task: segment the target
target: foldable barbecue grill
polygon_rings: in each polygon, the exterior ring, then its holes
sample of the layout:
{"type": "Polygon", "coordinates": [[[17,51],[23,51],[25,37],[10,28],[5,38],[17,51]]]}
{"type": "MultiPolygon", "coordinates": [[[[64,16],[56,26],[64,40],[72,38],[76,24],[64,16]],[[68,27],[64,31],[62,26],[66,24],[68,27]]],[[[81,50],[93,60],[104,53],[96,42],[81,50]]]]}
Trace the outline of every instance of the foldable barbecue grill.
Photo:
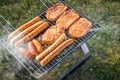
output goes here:
{"type": "MultiPolygon", "coordinates": [[[[3,32],[1,33],[3,33],[0,38],[0,43],[4,48],[8,50],[11,55],[16,58],[23,67],[25,67],[25,68],[33,77],[38,78],[39,78],[45,74],[58,64],[69,55],[78,48],[81,47],[84,53],[83,57],[81,58],[79,62],[72,67],[59,78],[59,80],[61,80],[63,78],[70,72],[74,69],[80,64],[85,61],[89,56],[90,58],[89,52],[88,54],[89,50],[85,42],[90,38],[97,32],[99,31],[97,30],[92,30],[87,33],[87,35],[83,36],[85,37],[79,39],[75,39],[75,42],[73,44],[66,48],[57,56],[49,63],[45,66],[44,67],[40,66],[40,65],[34,58],[33,60],[27,59],[21,54],[20,55],[17,49],[19,49],[15,47],[10,45],[7,39],[8,34],[16,29],[15,28],[8,20],[7,20],[2,16],[0,14],[0,17],[3,21],[5,23],[0,23],[0,24],[3,28],[3,32]]],[[[53,1],[47,0],[47,4],[41,0],[40,1],[42,5],[43,3],[42,7],[43,6],[45,7],[44,11],[41,12],[43,13],[38,14],[42,19],[46,19],[45,14],[47,9],[53,5],[56,4],[52,2],[53,1]]],[[[92,24],[93,25],[91,29],[96,29],[100,27],[98,24],[96,24],[84,15],[82,13],[78,12],[80,16],[88,19],[92,24]]],[[[70,7],[64,0],[60,0],[56,2],[57,3],[63,3],[68,6],[69,9],[72,9],[72,7],[70,7]]],[[[54,25],[56,23],[54,22],[50,22],[49,21],[50,25],[54,25]]],[[[40,35],[44,33],[43,31],[40,35]]]]}

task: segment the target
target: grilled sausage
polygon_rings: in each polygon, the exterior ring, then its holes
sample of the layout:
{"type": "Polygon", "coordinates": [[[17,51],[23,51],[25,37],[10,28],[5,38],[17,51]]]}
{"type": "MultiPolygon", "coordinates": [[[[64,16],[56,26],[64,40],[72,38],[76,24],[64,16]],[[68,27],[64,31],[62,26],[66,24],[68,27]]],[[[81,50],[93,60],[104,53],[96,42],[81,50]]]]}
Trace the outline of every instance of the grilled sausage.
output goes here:
{"type": "Polygon", "coordinates": [[[27,33],[29,34],[25,36],[16,42],[15,41],[15,46],[19,46],[19,45],[32,39],[35,37],[46,28],[47,28],[49,24],[47,23],[49,22],[45,22],[31,32],[29,33],[27,33]]]}
{"type": "Polygon", "coordinates": [[[38,40],[34,39],[32,41],[34,44],[36,48],[40,55],[41,52],[43,52],[43,48],[41,44],[38,40]]]}
{"type": "Polygon", "coordinates": [[[23,31],[17,35],[13,38],[11,39],[10,43],[13,44],[15,43],[13,42],[15,42],[23,37],[35,29],[43,23],[43,21],[39,21],[37,22],[23,31]]]}
{"type": "Polygon", "coordinates": [[[51,21],[54,21],[60,17],[63,13],[63,12],[67,10],[67,6],[62,3],[56,3],[56,4],[52,6],[52,7],[47,10],[46,14],[46,18],[51,21]]]}
{"type": "Polygon", "coordinates": [[[42,19],[38,16],[36,16],[36,17],[22,25],[14,31],[8,36],[8,40],[10,40],[19,33],[21,32],[30,26],[41,20],[42,19]]]}
{"type": "Polygon", "coordinates": [[[73,39],[69,39],[65,41],[61,44],[55,49],[51,52],[44,58],[40,61],[40,63],[43,67],[44,66],[48,63],[56,56],[64,49],[68,46],[74,42],[74,40],[73,39]]]}
{"type": "Polygon", "coordinates": [[[21,47],[19,49],[20,53],[24,55],[26,57],[30,59],[34,58],[36,56],[33,55],[27,50],[21,47]]]}
{"type": "Polygon", "coordinates": [[[29,41],[28,44],[28,48],[31,54],[35,56],[37,56],[39,53],[36,48],[33,42],[31,41],[29,41]]]}
{"type": "Polygon", "coordinates": [[[39,61],[41,60],[46,56],[53,50],[63,42],[66,38],[66,36],[64,32],[63,34],[61,34],[59,38],[50,46],[40,54],[37,56],[36,55],[36,60],[39,61]]]}

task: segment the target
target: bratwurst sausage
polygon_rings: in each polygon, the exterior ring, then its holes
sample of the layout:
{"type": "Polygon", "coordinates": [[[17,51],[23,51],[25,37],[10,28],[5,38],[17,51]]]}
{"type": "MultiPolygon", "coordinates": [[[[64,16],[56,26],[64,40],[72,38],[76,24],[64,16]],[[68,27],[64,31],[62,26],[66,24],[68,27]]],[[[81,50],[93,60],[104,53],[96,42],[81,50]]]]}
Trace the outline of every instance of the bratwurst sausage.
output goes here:
{"type": "Polygon", "coordinates": [[[13,38],[11,39],[10,43],[13,44],[18,40],[22,38],[29,33],[35,29],[43,23],[43,21],[39,21],[37,22],[31,26],[27,28],[23,31],[17,35],[13,38]]]}
{"type": "Polygon", "coordinates": [[[73,39],[69,39],[65,41],[61,44],[55,49],[51,52],[44,58],[40,61],[40,63],[43,67],[44,66],[48,63],[56,56],[64,49],[68,46],[74,42],[74,40],[73,39]]]}
{"type": "Polygon", "coordinates": [[[10,40],[15,36],[30,26],[41,20],[42,19],[38,16],[36,16],[36,17],[22,25],[14,31],[8,36],[8,40],[10,40]]]}
{"type": "Polygon", "coordinates": [[[66,36],[64,32],[63,34],[61,34],[59,38],[50,46],[40,54],[36,57],[36,60],[39,61],[41,60],[46,56],[58,46],[66,39],[66,36]]]}
{"type": "Polygon", "coordinates": [[[47,28],[49,24],[47,23],[49,22],[45,22],[31,32],[29,33],[27,33],[29,34],[25,36],[16,42],[15,41],[15,46],[19,46],[19,45],[32,39],[35,37],[46,28],[47,28]]]}

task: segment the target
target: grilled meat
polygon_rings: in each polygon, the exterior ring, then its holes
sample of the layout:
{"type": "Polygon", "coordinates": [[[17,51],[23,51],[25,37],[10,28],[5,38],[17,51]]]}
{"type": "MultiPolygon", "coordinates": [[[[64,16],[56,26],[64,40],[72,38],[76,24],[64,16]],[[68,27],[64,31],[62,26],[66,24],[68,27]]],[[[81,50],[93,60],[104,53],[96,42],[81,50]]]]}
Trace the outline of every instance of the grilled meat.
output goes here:
{"type": "Polygon", "coordinates": [[[80,19],[76,21],[73,25],[70,26],[69,31],[70,36],[76,38],[80,38],[86,35],[92,26],[92,23],[90,22],[85,18],[80,18],[80,19]]]}
{"type": "Polygon", "coordinates": [[[50,44],[54,43],[57,39],[64,31],[64,29],[63,28],[59,26],[54,25],[48,29],[42,36],[42,42],[45,44],[50,44]]]}
{"type": "Polygon", "coordinates": [[[51,21],[54,21],[60,17],[64,12],[65,11],[67,10],[67,6],[62,3],[58,3],[52,6],[52,7],[47,10],[46,14],[46,18],[51,21]]]}
{"type": "Polygon", "coordinates": [[[78,14],[72,9],[65,11],[61,17],[60,15],[60,17],[56,22],[57,26],[58,24],[61,25],[64,29],[68,29],[71,24],[73,24],[73,22],[79,18],[79,14],[78,14]]]}

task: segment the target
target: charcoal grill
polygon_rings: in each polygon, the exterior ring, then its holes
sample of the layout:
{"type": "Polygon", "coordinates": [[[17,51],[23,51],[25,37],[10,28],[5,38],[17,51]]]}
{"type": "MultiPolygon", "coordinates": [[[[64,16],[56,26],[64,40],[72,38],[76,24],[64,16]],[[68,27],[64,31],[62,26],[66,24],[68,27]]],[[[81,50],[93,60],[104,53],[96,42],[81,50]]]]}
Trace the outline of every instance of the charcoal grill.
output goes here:
{"type": "MultiPolygon", "coordinates": [[[[83,59],[79,62],[82,62],[87,58],[89,57],[87,53],[88,53],[89,50],[88,49],[85,43],[85,42],[95,34],[99,31],[97,30],[92,30],[92,29],[98,29],[100,26],[97,24],[96,24],[84,15],[82,13],[78,12],[80,16],[86,18],[91,22],[93,26],[92,25],[91,32],[90,30],[87,34],[87,35],[82,38],[78,39],[75,39],[75,42],[71,45],[65,49],[57,56],[53,59],[50,63],[43,67],[39,65],[39,64],[35,59],[31,60],[27,59],[21,54],[20,55],[16,47],[11,46],[8,41],[7,38],[8,34],[12,31],[16,29],[15,28],[12,24],[11,26],[11,23],[2,16],[0,14],[0,18],[4,21],[4,23],[0,23],[0,24],[3,28],[3,30],[4,28],[3,33],[6,33],[1,35],[3,36],[0,37],[0,43],[4,48],[8,50],[10,54],[14,56],[19,62],[20,63],[22,63],[20,64],[26,68],[26,69],[33,77],[38,78],[39,78],[45,74],[62,61],[69,55],[73,53],[72,52],[76,50],[77,48],[82,47],[82,48],[84,52],[83,59]],[[88,52],[85,52],[86,51],[88,52]]],[[[41,12],[43,13],[38,14],[42,19],[46,19],[45,14],[47,9],[53,5],[56,4],[52,2],[53,1],[47,0],[47,3],[49,4],[47,4],[41,0],[39,1],[44,5],[41,5],[45,7],[45,10],[41,12]]],[[[64,0],[60,0],[56,2],[57,3],[63,3],[68,6],[69,9],[72,9],[72,7],[70,7],[64,0]]],[[[54,22],[50,22],[49,21],[50,25],[54,25],[56,23],[54,22]]],[[[67,74],[68,74],[68,72],[64,74],[62,77],[66,75],[67,74]]],[[[43,31],[40,35],[44,33],[43,31]]]]}

